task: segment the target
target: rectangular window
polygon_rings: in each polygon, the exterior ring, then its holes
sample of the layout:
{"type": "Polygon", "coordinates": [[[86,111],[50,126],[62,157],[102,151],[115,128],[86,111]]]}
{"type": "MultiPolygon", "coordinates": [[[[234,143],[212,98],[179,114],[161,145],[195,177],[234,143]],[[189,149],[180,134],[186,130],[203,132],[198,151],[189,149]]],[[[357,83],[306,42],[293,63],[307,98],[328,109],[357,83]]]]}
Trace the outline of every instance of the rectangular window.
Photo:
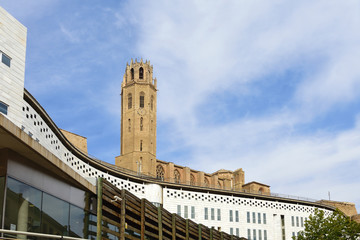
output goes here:
{"type": "Polygon", "coordinates": [[[261,213],[258,213],[258,224],[261,224],[261,213]]]}
{"type": "Polygon", "coordinates": [[[221,209],[217,209],[217,220],[220,221],[221,221],[221,209]]]}
{"type": "Polygon", "coordinates": [[[253,229],[253,240],[256,240],[256,231],[257,230],[253,229]]]}
{"type": "Polygon", "coordinates": [[[239,211],[235,211],[235,221],[238,222],[239,222],[239,211]]]}
{"type": "Polygon", "coordinates": [[[2,63],[3,63],[9,67],[10,67],[11,58],[6,55],[3,53],[2,54],[2,63]]]}
{"type": "Polygon", "coordinates": [[[181,205],[177,205],[177,213],[180,217],[181,215],[181,205]]]}
{"type": "Polygon", "coordinates": [[[303,217],[301,217],[301,227],[304,227],[304,224],[303,217]]]}
{"type": "Polygon", "coordinates": [[[296,220],[296,227],[299,227],[299,217],[297,215],[296,220]]]}
{"type": "Polygon", "coordinates": [[[229,210],[229,221],[232,222],[233,222],[233,210],[229,210]]]}
{"type": "Polygon", "coordinates": [[[236,228],[236,236],[240,237],[239,236],[239,228],[236,228]]]}
{"type": "Polygon", "coordinates": [[[204,211],[204,219],[207,220],[208,220],[208,208],[205,208],[204,211]]]}
{"type": "Polygon", "coordinates": [[[248,234],[248,240],[251,240],[251,230],[249,229],[247,230],[248,234]]]}
{"type": "Polygon", "coordinates": [[[233,235],[233,228],[230,228],[230,235],[233,235]]]}
{"type": "Polygon", "coordinates": [[[263,231],[259,230],[258,231],[259,240],[262,240],[262,232],[263,231]]]}
{"type": "Polygon", "coordinates": [[[191,206],[191,218],[194,219],[195,219],[195,207],[193,206],[191,206]]]}
{"type": "Polygon", "coordinates": [[[211,208],[211,220],[215,220],[215,209],[213,208],[211,208]]]}
{"type": "Polygon", "coordinates": [[[140,96],[140,108],[144,108],[144,96],[140,96]]]}
{"type": "Polygon", "coordinates": [[[267,230],[264,230],[264,240],[267,240],[267,230]]]}
{"type": "Polygon", "coordinates": [[[184,206],[184,218],[188,218],[188,206],[184,206]]]}
{"type": "Polygon", "coordinates": [[[294,216],[291,217],[292,226],[293,226],[294,228],[295,224],[294,216]]]}
{"type": "Polygon", "coordinates": [[[256,213],[254,212],[252,213],[253,217],[253,223],[256,223],[256,213]]]}
{"type": "Polygon", "coordinates": [[[266,224],[266,213],[263,213],[263,224],[266,224]]]}
{"type": "Polygon", "coordinates": [[[247,223],[250,223],[250,212],[247,212],[247,223]]]}
{"type": "Polygon", "coordinates": [[[292,236],[295,237],[295,232],[292,232],[292,236]]]}
{"type": "Polygon", "coordinates": [[[0,112],[6,115],[7,115],[8,109],[8,105],[7,105],[4,103],[0,101],[0,112]]]}

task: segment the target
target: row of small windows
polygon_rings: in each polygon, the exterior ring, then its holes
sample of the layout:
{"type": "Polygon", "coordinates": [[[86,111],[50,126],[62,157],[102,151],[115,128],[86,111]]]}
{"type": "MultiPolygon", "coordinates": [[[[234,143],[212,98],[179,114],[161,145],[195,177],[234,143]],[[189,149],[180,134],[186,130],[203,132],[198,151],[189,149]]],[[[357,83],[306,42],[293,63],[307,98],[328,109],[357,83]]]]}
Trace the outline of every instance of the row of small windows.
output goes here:
{"type": "MultiPolygon", "coordinates": [[[[204,209],[204,218],[205,220],[209,220],[209,209],[206,207],[204,209]]],[[[213,208],[210,209],[211,211],[211,216],[210,214],[211,219],[210,220],[215,220],[215,209],[213,208]]],[[[217,221],[221,221],[221,209],[217,209],[217,221]]]]}
{"type": "Polygon", "coordinates": [[[248,236],[247,240],[267,240],[267,230],[261,230],[259,229],[260,230],[253,229],[251,232],[251,229],[249,229],[247,230],[248,236]]]}
{"type": "MultiPolygon", "coordinates": [[[[139,106],[140,108],[144,108],[145,103],[144,105],[145,96],[144,92],[141,92],[140,95],[139,100],[140,100],[139,102],[139,106]]],[[[132,95],[130,92],[128,95],[128,109],[131,109],[132,107],[132,95]]],[[[150,98],[150,109],[153,110],[154,108],[154,98],[152,95],[150,98]]]]}
{"type": "Polygon", "coordinates": [[[252,214],[249,212],[247,212],[247,223],[251,223],[251,214],[252,216],[252,223],[256,223],[261,224],[261,223],[266,224],[267,220],[266,215],[266,213],[260,214],[262,213],[258,213],[256,214],[255,212],[252,212],[252,214]],[[256,217],[257,214],[257,218],[256,217]]]}
{"type": "MultiPolygon", "coordinates": [[[[184,211],[182,216],[181,205],[177,205],[177,213],[180,217],[181,216],[185,218],[189,218],[189,206],[184,205],[184,211]]],[[[196,207],[192,206],[190,208],[191,212],[190,210],[190,215],[191,219],[195,219],[195,208],[196,207]]]]}
{"type": "MultiPolygon", "coordinates": [[[[234,228],[230,228],[230,235],[234,235],[234,228]]],[[[239,237],[239,228],[236,228],[236,236],[239,237]]]]}
{"type": "MultiPolygon", "coordinates": [[[[295,226],[298,227],[304,227],[304,219],[303,217],[299,218],[297,215],[296,217],[292,216],[291,218],[292,226],[295,227],[295,226]],[[296,226],[295,223],[295,219],[296,221],[296,226]]],[[[305,216],[305,221],[307,221],[307,219],[305,216]]]]}
{"type": "Polygon", "coordinates": [[[2,64],[3,62],[6,66],[10,67],[11,62],[11,58],[2,52],[0,50],[1,58],[2,64]]]}

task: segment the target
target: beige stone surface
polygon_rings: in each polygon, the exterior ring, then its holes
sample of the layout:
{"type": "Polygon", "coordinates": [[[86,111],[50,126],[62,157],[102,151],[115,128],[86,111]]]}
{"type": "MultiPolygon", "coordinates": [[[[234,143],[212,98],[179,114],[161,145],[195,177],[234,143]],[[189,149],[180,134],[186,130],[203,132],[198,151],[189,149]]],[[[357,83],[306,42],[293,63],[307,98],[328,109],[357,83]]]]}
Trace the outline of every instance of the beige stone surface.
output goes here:
{"type": "Polygon", "coordinates": [[[76,134],[65,130],[64,129],[60,129],[63,135],[77,148],[81,151],[86,154],[88,154],[87,145],[87,138],[76,134]]]}
{"type": "Polygon", "coordinates": [[[325,200],[320,200],[319,203],[336,207],[337,208],[341,211],[346,215],[351,217],[352,216],[357,215],[357,211],[354,203],[346,202],[335,201],[325,200]]]}

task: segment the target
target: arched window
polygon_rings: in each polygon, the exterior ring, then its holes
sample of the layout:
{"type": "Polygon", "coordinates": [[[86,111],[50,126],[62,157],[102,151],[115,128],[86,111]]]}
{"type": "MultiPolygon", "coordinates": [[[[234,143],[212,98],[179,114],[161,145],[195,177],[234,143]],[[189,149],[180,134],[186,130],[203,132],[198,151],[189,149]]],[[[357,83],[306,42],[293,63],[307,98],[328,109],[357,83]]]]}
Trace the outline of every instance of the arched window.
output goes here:
{"type": "Polygon", "coordinates": [[[190,185],[193,185],[194,186],[196,182],[195,179],[195,177],[192,173],[190,176],[190,185]]]}
{"type": "Polygon", "coordinates": [[[157,165],[156,170],[156,178],[162,180],[163,182],[164,178],[165,172],[163,167],[161,165],[157,165]]]}
{"type": "Polygon", "coordinates": [[[205,187],[209,187],[210,185],[208,178],[205,178],[204,181],[204,185],[205,187]]]}
{"type": "Polygon", "coordinates": [[[144,108],[144,100],[145,96],[144,92],[141,92],[140,95],[140,101],[139,106],[140,108],[144,108]]]}
{"type": "Polygon", "coordinates": [[[128,109],[131,109],[132,107],[132,95],[130,92],[128,95],[128,109]]]}
{"type": "Polygon", "coordinates": [[[180,183],[180,177],[181,177],[180,173],[176,168],[174,171],[174,179],[175,183],[180,183]]]}
{"type": "Polygon", "coordinates": [[[143,79],[143,75],[144,71],[142,67],[140,67],[139,70],[139,79],[143,79]]]}
{"type": "Polygon", "coordinates": [[[144,150],[143,149],[143,142],[144,141],[140,140],[140,151],[144,150]]]}
{"type": "Polygon", "coordinates": [[[143,131],[143,117],[141,117],[140,120],[140,131],[143,131]]]}
{"type": "Polygon", "coordinates": [[[154,98],[152,95],[150,99],[150,105],[152,111],[153,109],[154,102],[154,98]]]}
{"type": "Polygon", "coordinates": [[[219,180],[217,183],[217,187],[221,189],[222,187],[221,182],[219,180]]]}
{"type": "Polygon", "coordinates": [[[258,191],[259,194],[262,194],[264,191],[265,190],[261,187],[258,191]]]}
{"type": "Polygon", "coordinates": [[[134,70],[135,69],[131,68],[131,78],[133,81],[134,77],[134,70]]]}
{"type": "Polygon", "coordinates": [[[131,132],[131,119],[128,119],[128,131],[131,132]]]}

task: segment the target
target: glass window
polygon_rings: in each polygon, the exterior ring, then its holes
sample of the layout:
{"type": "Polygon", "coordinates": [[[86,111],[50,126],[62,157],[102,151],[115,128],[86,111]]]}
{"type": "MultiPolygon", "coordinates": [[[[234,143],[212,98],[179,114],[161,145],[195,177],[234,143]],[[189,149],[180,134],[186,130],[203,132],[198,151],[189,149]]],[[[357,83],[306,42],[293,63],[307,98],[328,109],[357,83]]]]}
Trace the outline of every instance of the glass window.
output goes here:
{"type": "Polygon", "coordinates": [[[297,215],[296,220],[296,227],[299,227],[299,217],[297,215]]]}
{"type": "Polygon", "coordinates": [[[250,223],[250,212],[247,212],[247,223],[250,223]]]}
{"type": "Polygon", "coordinates": [[[208,220],[208,208],[205,208],[204,211],[204,219],[207,220],[208,220]]]}
{"type": "Polygon", "coordinates": [[[145,97],[143,92],[141,92],[140,95],[140,102],[139,106],[140,108],[144,108],[144,97],[145,97]]]}
{"type": "Polygon", "coordinates": [[[9,67],[10,67],[10,65],[11,59],[3,53],[2,54],[2,62],[9,67]]]}
{"type": "Polygon", "coordinates": [[[3,206],[4,195],[5,189],[5,177],[0,177],[0,226],[2,226],[2,222],[3,206]]]}
{"type": "Polygon", "coordinates": [[[177,213],[180,217],[181,215],[181,205],[177,205],[177,213]]]}
{"type": "Polygon", "coordinates": [[[134,70],[135,69],[131,68],[131,78],[133,81],[134,77],[134,70]]]}
{"type": "Polygon", "coordinates": [[[131,109],[132,107],[132,95],[130,92],[128,95],[128,109],[131,109]]]}
{"type": "MultiPolygon", "coordinates": [[[[258,213],[258,224],[261,224],[261,213],[258,213]]],[[[260,239],[260,236],[259,237],[260,239]]]]}
{"type": "Polygon", "coordinates": [[[215,209],[213,208],[211,208],[211,220],[215,220],[215,209]]]}
{"type": "Polygon", "coordinates": [[[252,239],[251,238],[251,230],[249,229],[247,230],[248,236],[248,240],[252,239]]]}
{"type": "Polygon", "coordinates": [[[69,234],[71,237],[82,238],[85,232],[84,225],[85,214],[84,210],[80,208],[73,205],[70,205],[70,227],[69,234]]]}
{"type": "Polygon", "coordinates": [[[259,230],[258,231],[259,240],[262,240],[262,232],[263,231],[259,230]]]}
{"type": "Polygon", "coordinates": [[[217,220],[220,221],[221,221],[221,209],[217,209],[217,220]]]}
{"type": "Polygon", "coordinates": [[[229,210],[229,221],[232,222],[233,222],[233,210],[229,210]]]}
{"type": "Polygon", "coordinates": [[[266,224],[266,213],[263,213],[263,224],[266,224]]]}
{"type": "Polygon", "coordinates": [[[184,206],[184,218],[188,218],[188,206],[184,206]]]}
{"type": "Polygon", "coordinates": [[[235,221],[238,222],[239,222],[239,211],[235,211],[235,221]]]}
{"type": "Polygon", "coordinates": [[[253,223],[256,223],[256,213],[254,212],[252,213],[253,217],[253,223]]]}
{"type": "Polygon", "coordinates": [[[46,193],[43,193],[42,218],[42,225],[41,223],[42,232],[45,233],[57,235],[63,235],[67,236],[68,232],[69,210],[70,204],[64,201],[54,197],[46,193]]]}
{"type": "Polygon", "coordinates": [[[267,230],[264,230],[264,240],[267,240],[267,230]]]}
{"type": "MultiPolygon", "coordinates": [[[[7,229],[21,231],[40,232],[41,209],[42,197],[42,192],[30,186],[20,182],[9,177],[7,180],[6,207],[5,210],[5,215],[4,228],[7,229]]],[[[23,238],[18,235],[17,238],[23,238]]]]}
{"type": "Polygon", "coordinates": [[[253,240],[256,240],[256,231],[257,230],[253,229],[253,240]]]}
{"type": "Polygon", "coordinates": [[[295,226],[294,216],[291,217],[292,226],[295,226]]]}
{"type": "Polygon", "coordinates": [[[7,115],[8,109],[8,105],[7,105],[0,101],[0,112],[6,115],[7,115]]]}
{"type": "Polygon", "coordinates": [[[233,235],[233,228],[230,228],[230,235],[233,235]]]}
{"type": "Polygon", "coordinates": [[[301,217],[301,227],[304,227],[304,224],[303,217],[301,217]]]}
{"type": "Polygon", "coordinates": [[[140,67],[139,70],[139,79],[143,79],[143,75],[144,71],[142,67],[140,67]]]}
{"type": "Polygon", "coordinates": [[[194,219],[195,219],[195,207],[193,206],[191,206],[191,218],[194,219]]]}
{"type": "Polygon", "coordinates": [[[239,228],[236,228],[236,236],[240,237],[239,236],[239,228]]]}

